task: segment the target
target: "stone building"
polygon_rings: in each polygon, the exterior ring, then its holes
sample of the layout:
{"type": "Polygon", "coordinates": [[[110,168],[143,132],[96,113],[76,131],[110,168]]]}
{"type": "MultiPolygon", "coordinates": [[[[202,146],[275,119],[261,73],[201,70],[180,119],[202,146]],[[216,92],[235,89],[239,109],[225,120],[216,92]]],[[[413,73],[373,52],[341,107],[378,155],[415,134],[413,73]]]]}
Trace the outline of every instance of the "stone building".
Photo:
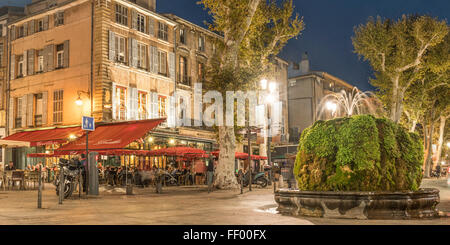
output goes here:
{"type": "MultiPolygon", "coordinates": [[[[28,131],[37,131],[42,129],[63,128],[80,125],[82,116],[93,116],[98,124],[168,117],[167,112],[173,107],[168,97],[181,90],[192,93],[194,83],[206,81],[205,69],[215,50],[214,41],[222,37],[176,16],[168,14],[163,15],[156,12],[156,0],[34,0],[25,7],[25,15],[9,23],[4,30],[9,36],[10,63],[9,79],[5,80],[10,89],[6,92],[7,102],[6,121],[7,135],[28,131]]],[[[169,128],[166,122],[154,130],[142,142],[129,145],[132,149],[150,149],[178,145],[197,147],[209,151],[216,148],[214,132],[205,128],[185,127],[169,128]]],[[[6,152],[8,160],[13,159],[18,168],[23,168],[28,164],[27,153],[51,150],[61,146],[50,142],[37,147],[25,148],[14,148],[6,152]]],[[[277,67],[281,96],[287,102],[287,63],[277,58],[274,63],[277,67]]],[[[284,113],[287,119],[287,104],[283,102],[284,113]]],[[[288,127],[286,120],[283,130],[288,127]]]]}
{"type": "Polygon", "coordinates": [[[8,38],[7,25],[16,19],[24,16],[24,9],[20,7],[5,6],[0,8],[0,138],[6,137],[6,116],[7,100],[6,95],[8,76],[8,55],[9,51],[8,46],[8,38]]]}
{"type": "Polygon", "coordinates": [[[317,119],[318,111],[318,107],[323,97],[330,93],[344,91],[351,92],[354,87],[346,82],[326,72],[320,71],[310,71],[310,62],[307,53],[302,55],[302,59],[300,63],[291,63],[288,70],[289,78],[288,92],[289,122],[290,143],[297,144],[301,133],[304,129],[312,125],[317,119]]]}

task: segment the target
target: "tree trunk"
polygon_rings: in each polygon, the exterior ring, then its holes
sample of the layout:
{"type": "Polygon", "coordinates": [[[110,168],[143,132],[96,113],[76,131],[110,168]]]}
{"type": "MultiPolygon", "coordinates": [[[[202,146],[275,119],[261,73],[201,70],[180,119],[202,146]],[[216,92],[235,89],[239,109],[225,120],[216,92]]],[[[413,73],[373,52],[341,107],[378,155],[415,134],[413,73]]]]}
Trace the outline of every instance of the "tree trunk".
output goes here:
{"type": "Polygon", "coordinates": [[[440,116],[440,123],[439,134],[439,138],[437,148],[437,159],[436,164],[439,164],[441,159],[442,149],[444,142],[444,132],[446,123],[446,119],[448,119],[444,116],[440,116]]]}
{"type": "Polygon", "coordinates": [[[428,135],[427,144],[427,149],[425,161],[425,177],[430,177],[432,166],[433,165],[432,160],[432,154],[433,156],[432,147],[432,143],[434,127],[433,118],[434,118],[435,110],[433,107],[431,111],[430,126],[430,130],[428,135]]]}
{"type": "Polygon", "coordinates": [[[400,120],[402,114],[402,110],[403,98],[404,94],[402,90],[399,86],[399,82],[400,76],[399,74],[392,78],[393,87],[392,92],[392,101],[390,113],[390,119],[395,122],[398,123],[400,120]]]}
{"type": "Polygon", "coordinates": [[[235,176],[235,172],[234,168],[235,166],[235,155],[236,141],[234,129],[233,127],[227,127],[223,126],[219,128],[219,148],[220,152],[219,157],[219,162],[216,169],[216,176],[214,185],[220,189],[236,189],[239,187],[235,176]]]}
{"type": "Polygon", "coordinates": [[[410,130],[410,132],[415,132],[416,127],[417,123],[417,121],[415,120],[413,120],[410,130]]]}

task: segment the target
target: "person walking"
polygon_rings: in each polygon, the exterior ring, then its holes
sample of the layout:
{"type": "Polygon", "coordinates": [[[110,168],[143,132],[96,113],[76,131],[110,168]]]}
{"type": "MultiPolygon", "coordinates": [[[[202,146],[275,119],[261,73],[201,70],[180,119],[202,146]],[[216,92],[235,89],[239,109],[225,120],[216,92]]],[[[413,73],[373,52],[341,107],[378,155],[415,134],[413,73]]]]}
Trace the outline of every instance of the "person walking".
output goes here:
{"type": "Polygon", "coordinates": [[[215,167],[214,160],[210,157],[207,163],[207,178],[208,188],[208,192],[209,194],[212,190],[213,182],[214,171],[215,167]]]}

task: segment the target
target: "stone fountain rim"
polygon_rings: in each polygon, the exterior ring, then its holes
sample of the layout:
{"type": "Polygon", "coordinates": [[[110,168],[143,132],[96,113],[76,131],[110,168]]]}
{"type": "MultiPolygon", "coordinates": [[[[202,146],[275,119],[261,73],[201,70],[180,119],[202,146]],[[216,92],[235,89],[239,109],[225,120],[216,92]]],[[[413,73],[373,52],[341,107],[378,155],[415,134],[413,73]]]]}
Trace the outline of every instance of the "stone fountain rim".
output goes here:
{"type": "Polygon", "coordinates": [[[306,191],[286,189],[281,188],[275,191],[275,194],[295,194],[316,196],[368,196],[391,195],[393,196],[398,195],[409,195],[430,194],[439,194],[439,189],[435,188],[422,188],[416,191],[392,191],[394,192],[388,191],[306,191]]]}

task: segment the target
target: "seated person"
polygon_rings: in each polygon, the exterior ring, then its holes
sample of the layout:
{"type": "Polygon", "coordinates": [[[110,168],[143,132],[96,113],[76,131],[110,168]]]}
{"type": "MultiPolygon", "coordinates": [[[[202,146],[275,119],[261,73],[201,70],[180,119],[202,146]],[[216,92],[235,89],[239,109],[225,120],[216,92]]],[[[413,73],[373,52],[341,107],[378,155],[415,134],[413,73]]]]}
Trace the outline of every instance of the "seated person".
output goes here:
{"type": "Polygon", "coordinates": [[[16,170],[16,169],[12,161],[10,161],[8,166],[5,167],[5,171],[11,171],[16,170]]]}

